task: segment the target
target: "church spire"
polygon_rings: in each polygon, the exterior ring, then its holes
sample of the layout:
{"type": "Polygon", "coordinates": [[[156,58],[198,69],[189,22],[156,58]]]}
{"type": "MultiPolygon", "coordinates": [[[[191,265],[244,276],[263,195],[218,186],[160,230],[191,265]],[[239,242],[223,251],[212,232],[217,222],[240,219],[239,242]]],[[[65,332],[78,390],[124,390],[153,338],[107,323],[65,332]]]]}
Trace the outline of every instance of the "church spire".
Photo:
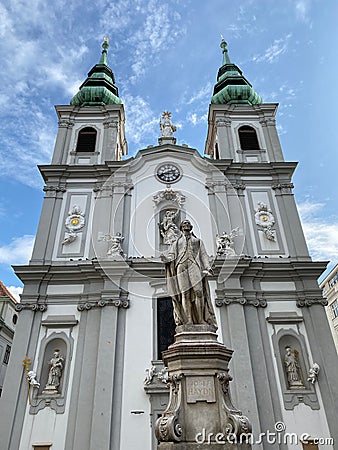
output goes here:
{"type": "Polygon", "coordinates": [[[106,104],[121,104],[122,102],[118,95],[118,89],[115,83],[114,73],[108,65],[107,51],[109,47],[109,40],[106,36],[102,45],[102,53],[98,64],[95,65],[90,71],[87,78],[81,86],[80,85],[79,91],[71,100],[70,104],[74,106],[94,106],[106,104]]]}
{"type": "Polygon", "coordinates": [[[262,103],[262,99],[254,90],[249,82],[242,74],[242,72],[235,64],[231,63],[227,48],[227,44],[222,36],[222,40],[220,46],[222,48],[223,58],[223,63],[218,72],[217,78],[217,82],[215,86],[211,102],[213,104],[250,104],[250,105],[262,103]]]}

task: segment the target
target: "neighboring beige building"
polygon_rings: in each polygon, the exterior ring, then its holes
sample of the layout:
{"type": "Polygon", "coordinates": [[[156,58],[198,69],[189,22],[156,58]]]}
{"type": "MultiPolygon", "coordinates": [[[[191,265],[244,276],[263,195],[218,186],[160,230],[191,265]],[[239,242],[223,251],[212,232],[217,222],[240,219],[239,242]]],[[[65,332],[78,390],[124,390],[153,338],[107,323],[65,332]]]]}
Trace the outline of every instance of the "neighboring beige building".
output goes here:
{"type": "Polygon", "coordinates": [[[328,304],[326,308],[325,308],[331,330],[337,351],[338,354],[338,263],[336,265],[323,281],[320,284],[320,288],[322,289],[323,297],[327,298],[328,304]]]}
{"type": "Polygon", "coordinates": [[[0,397],[1,395],[5,376],[10,355],[16,325],[18,317],[15,307],[18,302],[17,301],[0,280],[0,397]]]}

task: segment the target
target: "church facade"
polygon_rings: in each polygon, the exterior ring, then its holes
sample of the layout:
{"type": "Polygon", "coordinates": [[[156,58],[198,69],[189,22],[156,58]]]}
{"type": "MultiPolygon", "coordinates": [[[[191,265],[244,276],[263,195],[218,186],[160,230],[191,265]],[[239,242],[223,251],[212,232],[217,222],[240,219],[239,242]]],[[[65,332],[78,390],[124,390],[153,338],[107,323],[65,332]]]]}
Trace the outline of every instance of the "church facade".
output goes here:
{"type": "Polygon", "coordinates": [[[312,443],[314,448],[334,448],[332,439],[337,441],[338,363],[324,309],[325,304],[316,280],[325,268],[325,263],[311,261],[292,192],[292,176],[297,163],[284,161],[275,123],[277,104],[264,103],[237,66],[230,61],[225,41],[221,44],[223,56],[209,110],[205,156],[185,145],[177,145],[170,113],[162,114],[159,144],[142,149],[132,158],[127,157],[124,108],[107,61],[108,44],[105,40],[100,61],[91,70],[70,105],[56,106],[59,127],[51,165],[39,166],[45,185],[45,198],[31,263],[14,268],[25,286],[18,310],[20,314],[0,405],[1,411],[1,445],[8,450],[49,449],[55,450],[100,449],[123,450],[157,448],[153,425],[168,403],[168,391],[161,353],[172,343],[175,327],[161,257],[180,234],[179,225],[186,218],[192,223],[194,233],[203,240],[213,271],[209,281],[218,327],[218,340],[234,351],[230,366],[233,403],[251,420],[254,435],[258,438],[261,433],[274,432],[280,441],[271,442],[264,437],[253,448],[303,448],[312,443]],[[303,442],[283,442],[285,432],[303,437],[303,442]],[[331,438],[323,447],[317,439],[331,438]]]}

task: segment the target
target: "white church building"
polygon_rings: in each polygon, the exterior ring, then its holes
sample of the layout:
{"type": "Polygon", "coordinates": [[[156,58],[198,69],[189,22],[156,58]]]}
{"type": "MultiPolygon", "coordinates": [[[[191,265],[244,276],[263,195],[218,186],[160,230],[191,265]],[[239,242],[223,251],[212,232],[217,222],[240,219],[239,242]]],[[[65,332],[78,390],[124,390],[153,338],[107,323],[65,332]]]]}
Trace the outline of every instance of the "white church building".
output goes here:
{"type": "Polygon", "coordinates": [[[292,176],[297,163],[285,161],[276,129],[277,103],[264,103],[237,66],[229,60],[226,43],[222,41],[223,62],[219,70],[209,109],[207,136],[204,154],[186,145],[177,145],[170,113],[163,113],[158,144],[141,150],[128,159],[124,110],[107,57],[108,42],[104,42],[101,59],[92,69],[69,105],[57,106],[58,130],[52,162],[39,168],[45,183],[45,197],[32,258],[28,265],[14,267],[24,286],[15,336],[0,403],[0,449],[5,450],[155,450],[157,446],[153,425],[168,403],[168,389],[161,353],[172,343],[175,330],[171,301],[167,292],[164,267],[160,257],[178,235],[180,222],[187,218],[192,222],[195,235],[203,240],[213,268],[209,283],[218,325],[218,340],[234,351],[230,366],[232,402],[251,420],[254,436],[267,432],[294,433],[300,437],[296,443],[263,441],[252,446],[258,449],[334,449],[333,438],[338,443],[338,361],[324,309],[325,303],[316,280],[326,267],[324,262],[311,261],[293,195],[292,176]],[[332,438],[324,446],[321,438],[332,438]]]}

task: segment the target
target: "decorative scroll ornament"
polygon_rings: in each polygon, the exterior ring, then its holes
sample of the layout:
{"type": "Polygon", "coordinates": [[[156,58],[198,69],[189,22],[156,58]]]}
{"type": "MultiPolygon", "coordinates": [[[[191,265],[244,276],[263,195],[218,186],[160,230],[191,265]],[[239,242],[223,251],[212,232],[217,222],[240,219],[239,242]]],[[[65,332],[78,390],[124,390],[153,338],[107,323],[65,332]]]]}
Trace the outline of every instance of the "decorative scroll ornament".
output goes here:
{"type": "Polygon", "coordinates": [[[260,227],[267,239],[272,240],[270,241],[275,241],[276,237],[275,236],[276,231],[271,228],[275,225],[275,220],[271,210],[270,210],[266,204],[262,202],[258,202],[258,207],[255,213],[255,220],[256,224],[260,227]]]}
{"type": "Polygon", "coordinates": [[[315,362],[311,368],[310,368],[308,372],[308,376],[307,381],[309,381],[313,384],[317,381],[319,372],[320,370],[320,366],[316,363],[315,362]]]}
{"type": "Polygon", "coordinates": [[[222,400],[222,407],[226,413],[226,418],[223,423],[224,431],[224,435],[230,437],[241,439],[243,443],[243,439],[247,434],[251,433],[252,429],[251,423],[247,417],[243,415],[241,411],[237,410],[232,403],[231,397],[230,395],[229,384],[232,379],[228,372],[220,372],[216,375],[223,393],[222,400]]]}
{"type": "Polygon", "coordinates": [[[234,229],[228,234],[225,230],[221,235],[216,234],[217,255],[220,256],[230,257],[236,255],[234,248],[234,237],[238,236],[239,229],[238,227],[234,229]]]}
{"type": "Polygon", "coordinates": [[[67,230],[65,235],[65,239],[63,240],[62,245],[69,244],[75,241],[77,237],[77,233],[84,227],[85,223],[85,218],[83,214],[78,206],[74,205],[71,211],[69,212],[65,222],[65,226],[67,230]]]}
{"type": "Polygon", "coordinates": [[[179,208],[181,208],[186,199],[186,197],[178,192],[179,191],[175,191],[168,185],[166,189],[166,190],[158,192],[158,193],[153,196],[153,200],[155,204],[155,206],[157,206],[162,202],[170,202],[178,205],[179,208]]]}
{"type": "Polygon", "coordinates": [[[24,309],[30,309],[35,312],[39,312],[37,311],[43,312],[47,310],[47,304],[35,303],[19,303],[15,305],[15,309],[17,312],[21,312],[24,309]]]}
{"type": "Polygon", "coordinates": [[[155,434],[158,440],[162,442],[178,442],[182,440],[182,428],[178,421],[178,415],[182,399],[181,386],[181,381],[183,377],[183,374],[176,374],[168,377],[168,384],[170,388],[169,403],[166,409],[160,418],[157,419],[155,427],[155,434]]]}

